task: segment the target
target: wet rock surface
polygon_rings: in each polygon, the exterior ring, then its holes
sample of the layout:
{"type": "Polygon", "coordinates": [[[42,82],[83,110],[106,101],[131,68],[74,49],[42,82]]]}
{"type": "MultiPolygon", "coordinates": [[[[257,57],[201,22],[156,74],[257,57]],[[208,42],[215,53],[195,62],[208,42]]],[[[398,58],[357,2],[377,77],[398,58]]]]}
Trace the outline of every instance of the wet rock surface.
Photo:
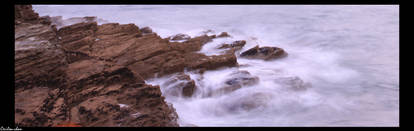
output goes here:
{"type": "MultiPolygon", "coordinates": [[[[238,65],[235,54],[229,54],[213,56],[208,56],[198,53],[202,46],[214,39],[216,35],[210,36],[206,35],[190,38],[185,36],[177,39],[185,39],[185,42],[170,42],[169,39],[164,39],[146,28],[141,29],[133,24],[126,24],[110,23],[97,25],[96,17],[84,17],[76,18],[72,20],[82,22],[57,28],[55,23],[59,23],[59,19],[51,17],[39,17],[32,9],[30,5],[16,5],[15,24],[15,109],[15,123],[19,126],[58,126],[63,123],[75,123],[81,126],[178,126],[177,119],[178,117],[173,106],[166,103],[158,86],[147,85],[144,80],[152,77],[166,75],[184,71],[184,69],[195,70],[209,70],[224,67],[232,67],[238,65]],[[120,108],[120,104],[129,106],[120,108]]],[[[176,78],[185,83],[181,87],[183,96],[191,96],[196,88],[193,80],[184,74],[176,78]]]]}
{"type": "Polygon", "coordinates": [[[143,27],[145,28],[141,28],[140,31],[144,34],[146,34],[153,33],[151,28],[149,27],[143,27]]]}
{"type": "Polygon", "coordinates": [[[274,47],[262,47],[256,46],[248,50],[241,53],[240,56],[241,57],[253,59],[274,60],[272,59],[282,58],[287,56],[287,54],[282,48],[274,47]]]}
{"type": "Polygon", "coordinates": [[[233,72],[227,76],[229,78],[223,81],[225,82],[223,84],[224,86],[210,92],[207,96],[217,96],[230,93],[239,89],[245,86],[251,86],[256,84],[259,82],[259,78],[256,76],[251,75],[248,71],[242,70],[237,71],[233,72]]]}
{"type": "Polygon", "coordinates": [[[220,49],[227,49],[225,53],[227,53],[234,54],[235,52],[240,50],[245,46],[246,42],[245,40],[237,40],[239,41],[235,41],[230,44],[223,44],[217,48],[220,49]]]}
{"type": "Polygon", "coordinates": [[[173,36],[172,37],[171,35],[170,40],[176,41],[180,41],[192,39],[191,38],[189,35],[183,34],[178,34],[173,36]]]}

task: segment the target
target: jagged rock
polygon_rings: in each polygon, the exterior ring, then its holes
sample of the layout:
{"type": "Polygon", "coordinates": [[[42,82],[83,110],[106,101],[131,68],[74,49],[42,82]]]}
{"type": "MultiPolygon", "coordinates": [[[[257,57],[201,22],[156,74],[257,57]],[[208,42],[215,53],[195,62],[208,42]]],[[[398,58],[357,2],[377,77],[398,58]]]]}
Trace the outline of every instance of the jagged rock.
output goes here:
{"type": "Polygon", "coordinates": [[[180,74],[174,75],[172,77],[162,84],[162,87],[166,87],[166,94],[174,96],[180,96],[180,94],[185,97],[191,97],[193,94],[196,88],[195,81],[193,80],[187,75],[183,73],[178,73],[180,74]]]}
{"type": "Polygon", "coordinates": [[[97,30],[97,26],[95,21],[91,23],[80,23],[69,26],[64,27],[58,30],[59,42],[60,46],[61,45],[63,50],[73,52],[77,52],[85,54],[88,54],[91,49],[90,48],[92,44],[93,44],[95,40],[93,36],[95,31],[97,30]]]}
{"type": "Polygon", "coordinates": [[[237,66],[237,59],[235,55],[233,54],[215,55],[206,57],[205,55],[199,54],[193,54],[195,55],[190,55],[186,56],[186,60],[189,65],[188,67],[191,69],[205,69],[209,70],[216,69],[222,67],[228,67],[237,66]]]}
{"type": "Polygon", "coordinates": [[[41,16],[43,17],[39,17],[39,23],[47,25],[50,25],[52,23],[51,18],[52,17],[46,16],[41,16]]]}
{"type": "Polygon", "coordinates": [[[108,24],[104,24],[100,25],[98,30],[96,31],[96,35],[103,35],[124,34],[133,34],[139,36],[141,35],[141,33],[139,29],[139,27],[134,24],[124,24],[120,25],[119,23],[106,23],[108,24]]]}
{"type": "Polygon", "coordinates": [[[227,52],[231,53],[235,53],[234,52],[239,50],[243,48],[246,43],[246,41],[244,40],[241,40],[237,41],[232,42],[234,43],[228,44],[224,44],[217,48],[220,49],[232,49],[227,52]]]}
{"type": "Polygon", "coordinates": [[[188,35],[184,34],[176,34],[178,35],[171,36],[170,39],[174,41],[188,40],[192,38],[188,35]]]}
{"type": "MultiPolygon", "coordinates": [[[[48,24],[40,23],[38,17],[32,19],[28,22],[23,17],[22,23],[15,27],[15,85],[16,89],[23,87],[28,88],[39,86],[48,86],[59,87],[64,81],[64,75],[63,71],[60,67],[64,66],[65,60],[65,56],[64,52],[60,49],[56,47],[57,43],[56,28],[48,24]]],[[[19,10],[15,13],[21,12],[20,16],[24,16],[28,14],[25,13],[33,14],[29,16],[35,16],[31,7],[24,6],[24,11],[19,10]]],[[[15,8],[20,10],[20,5],[15,8]]]]}
{"type": "Polygon", "coordinates": [[[35,20],[39,19],[39,17],[38,13],[34,12],[31,5],[15,5],[15,24],[23,22],[38,22],[35,20]]]}
{"type": "Polygon", "coordinates": [[[149,27],[143,27],[145,28],[141,28],[140,31],[144,34],[146,34],[153,33],[151,28],[149,27]]]}
{"type": "Polygon", "coordinates": [[[71,109],[71,121],[75,123],[79,123],[83,126],[104,126],[108,127],[120,126],[124,127],[133,126],[177,126],[176,122],[177,116],[174,109],[164,102],[163,98],[159,89],[159,87],[155,87],[146,85],[139,87],[134,87],[134,85],[126,86],[115,95],[105,95],[94,97],[89,97],[89,99],[85,100],[71,109]],[[120,104],[126,105],[125,107],[121,107],[120,104]]]}
{"type": "Polygon", "coordinates": [[[256,59],[270,60],[272,59],[281,58],[287,56],[287,54],[283,49],[276,47],[262,47],[256,46],[246,51],[241,53],[240,56],[242,57],[256,59]]]}
{"type": "MultiPolygon", "coordinates": [[[[56,25],[66,25],[59,17],[40,17],[32,10],[30,5],[24,6],[18,5],[16,9],[15,20],[15,77],[16,123],[20,126],[58,126],[63,123],[76,123],[82,126],[177,126],[177,115],[173,107],[165,102],[158,86],[146,85],[144,80],[151,77],[160,76],[181,72],[185,69],[194,70],[208,70],[223,67],[238,66],[236,56],[231,53],[215,56],[208,56],[198,53],[202,46],[216,38],[215,35],[210,36],[204,35],[192,38],[181,37],[187,41],[181,42],[171,42],[167,39],[163,39],[155,33],[141,34],[149,32],[145,28],[141,29],[133,24],[126,24],[110,23],[97,25],[95,17],[79,17],[70,20],[83,22],[56,28],[56,25]],[[127,104],[131,108],[118,108],[120,104],[127,104]],[[42,96],[37,94],[44,92],[42,96]],[[35,102],[27,98],[32,98],[35,102]],[[26,93],[31,91],[35,93],[26,93]]],[[[191,96],[195,88],[195,82],[179,75],[179,79],[190,81],[182,86],[183,96],[191,96]]]]}
{"type": "MultiPolygon", "coordinates": [[[[37,18],[30,5],[26,7],[16,7],[16,13],[23,12],[25,13],[16,14],[15,37],[15,105],[16,109],[15,122],[19,127],[30,126],[58,126],[63,123],[76,123],[82,126],[177,126],[177,115],[174,108],[166,103],[158,86],[150,86],[145,84],[144,80],[138,73],[134,73],[124,65],[112,60],[127,52],[111,52],[111,54],[99,54],[100,47],[116,46],[112,49],[120,49],[117,42],[131,44],[126,41],[133,39],[133,45],[142,36],[136,25],[130,24],[123,25],[115,24],[106,24],[99,26],[94,22],[79,23],[61,28],[57,30],[55,26],[51,24],[52,18],[48,17],[37,18]],[[121,103],[131,105],[131,110],[123,111],[113,107],[121,103]],[[91,112],[91,114],[80,114],[78,109],[82,107],[86,110],[82,113],[91,112]],[[95,40],[99,38],[113,43],[101,43],[95,40]],[[34,18],[26,19],[21,16],[27,16],[26,12],[34,18]],[[126,113],[133,113],[132,116],[126,113]]],[[[152,57],[150,52],[146,57],[152,57]]],[[[127,58],[134,59],[135,55],[127,58]]],[[[131,49],[138,49],[138,45],[131,49]]],[[[95,21],[92,18],[83,17],[95,21]]]]}
{"type": "MultiPolygon", "coordinates": [[[[27,89],[22,91],[16,92],[15,95],[15,107],[16,111],[15,116],[15,120],[16,124],[22,124],[22,121],[26,119],[35,119],[35,116],[31,113],[34,112],[39,112],[44,100],[47,98],[49,90],[51,89],[47,88],[37,87],[35,88],[27,89]],[[21,113],[17,113],[18,110],[21,113]]],[[[39,123],[42,124],[37,126],[42,126],[46,123],[39,123]]]]}

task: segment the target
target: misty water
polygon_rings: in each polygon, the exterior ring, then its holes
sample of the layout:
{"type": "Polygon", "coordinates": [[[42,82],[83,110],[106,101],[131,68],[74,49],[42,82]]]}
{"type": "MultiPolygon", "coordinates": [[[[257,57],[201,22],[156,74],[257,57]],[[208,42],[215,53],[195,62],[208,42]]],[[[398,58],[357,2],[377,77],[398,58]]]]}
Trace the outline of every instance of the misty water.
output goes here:
{"type": "Polygon", "coordinates": [[[399,6],[395,5],[374,6],[364,5],[327,5],[323,6],[315,5],[98,5],[33,5],[34,9],[42,16],[61,16],[65,19],[73,17],[96,16],[101,19],[98,24],[113,22],[124,24],[133,23],[140,27],[148,26],[163,38],[180,33],[188,34],[193,37],[200,35],[207,30],[212,30],[211,34],[217,34],[221,32],[228,32],[232,37],[215,39],[211,42],[206,44],[200,52],[209,55],[221,54],[222,50],[215,49],[220,44],[237,40],[246,40],[248,44],[240,51],[244,51],[257,45],[264,46],[276,46],[284,49],[289,55],[285,58],[268,61],[238,58],[239,67],[223,68],[217,70],[207,71],[202,75],[189,71],[184,72],[195,80],[198,87],[193,97],[187,98],[171,96],[164,93],[167,85],[161,85],[169,76],[146,80],[149,84],[160,85],[167,102],[172,103],[178,114],[180,126],[354,126],[399,126],[399,6]],[[245,70],[259,77],[259,81],[256,85],[246,86],[228,94],[210,97],[202,97],[205,90],[223,87],[223,81],[235,70],[245,70]],[[287,84],[301,84],[307,89],[300,91],[289,89],[286,84],[281,84],[280,80],[292,80],[299,80],[287,84]],[[247,110],[242,107],[243,103],[256,103],[257,107],[247,110]]]}

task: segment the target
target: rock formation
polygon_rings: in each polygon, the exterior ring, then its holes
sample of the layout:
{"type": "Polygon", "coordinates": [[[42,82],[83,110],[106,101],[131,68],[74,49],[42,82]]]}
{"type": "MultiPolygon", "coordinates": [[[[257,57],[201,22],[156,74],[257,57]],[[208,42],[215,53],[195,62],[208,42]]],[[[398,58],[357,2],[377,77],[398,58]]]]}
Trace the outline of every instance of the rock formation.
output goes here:
{"type": "MultiPolygon", "coordinates": [[[[198,52],[202,46],[216,38],[216,35],[204,35],[192,38],[186,35],[180,35],[170,38],[162,38],[148,27],[140,28],[133,24],[127,24],[109,23],[98,25],[95,17],[74,18],[70,20],[78,23],[66,26],[66,24],[58,18],[45,16],[41,17],[33,11],[31,5],[15,5],[15,123],[19,126],[61,126],[65,123],[74,123],[81,126],[178,126],[177,120],[178,116],[172,105],[166,103],[161,93],[160,87],[146,84],[144,80],[149,78],[177,73],[187,70],[197,70],[201,71],[217,69],[217,68],[238,66],[237,58],[233,52],[228,52],[222,55],[207,56],[198,52]],[[174,40],[185,40],[180,42],[169,41],[174,40]]],[[[190,97],[196,88],[194,81],[185,74],[176,76],[176,80],[182,82],[175,88],[181,88],[183,96],[190,97]]],[[[268,59],[280,55],[281,49],[277,48],[263,48],[258,48],[241,55],[248,57],[253,57],[258,54],[263,54],[268,59]]],[[[257,82],[257,78],[247,76],[239,77],[228,80],[229,89],[234,90],[242,85],[257,82]]],[[[240,49],[245,45],[245,41],[239,41],[222,48],[231,48],[240,49]]],[[[218,37],[230,37],[225,32],[218,37]]]]}
{"type": "Polygon", "coordinates": [[[175,35],[170,37],[170,40],[175,41],[177,41],[188,40],[192,38],[188,35],[184,34],[177,34],[175,35]]]}
{"type": "Polygon", "coordinates": [[[276,47],[262,47],[256,46],[248,50],[241,53],[240,56],[241,57],[249,58],[254,59],[273,60],[271,59],[281,58],[287,56],[287,54],[283,49],[276,47]]]}
{"type": "MultiPolygon", "coordinates": [[[[83,22],[57,29],[56,25],[61,26],[62,22],[48,17],[40,17],[32,9],[31,5],[15,5],[15,110],[16,124],[20,126],[58,126],[62,123],[77,123],[81,126],[178,126],[176,121],[178,117],[173,107],[165,102],[159,87],[145,84],[144,79],[150,78],[156,75],[160,76],[180,72],[186,69],[214,69],[227,66],[237,66],[237,61],[234,54],[228,54],[217,56],[207,56],[197,53],[201,47],[215,37],[206,35],[188,39],[184,42],[171,42],[167,39],[163,39],[147,27],[141,29],[133,24],[124,24],[110,23],[97,26],[96,18],[77,18],[71,19],[83,22]],[[123,108],[119,105],[129,105],[123,108]]],[[[183,87],[183,95],[191,96],[195,87],[193,80],[183,87]]]]}

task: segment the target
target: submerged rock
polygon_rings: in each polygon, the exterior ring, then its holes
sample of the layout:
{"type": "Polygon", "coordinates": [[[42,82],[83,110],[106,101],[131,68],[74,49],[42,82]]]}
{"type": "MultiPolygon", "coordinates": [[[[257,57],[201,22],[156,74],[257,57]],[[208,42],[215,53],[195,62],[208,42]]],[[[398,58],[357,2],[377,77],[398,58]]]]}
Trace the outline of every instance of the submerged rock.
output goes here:
{"type": "Polygon", "coordinates": [[[261,107],[265,107],[269,105],[267,104],[272,100],[273,96],[271,94],[262,92],[258,92],[254,93],[250,93],[246,95],[238,96],[237,96],[231,100],[224,102],[222,106],[227,113],[244,113],[245,111],[249,111],[253,110],[258,109],[261,107]]]}
{"type": "Polygon", "coordinates": [[[228,79],[225,80],[223,84],[224,86],[218,89],[211,92],[211,95],[215,96],[216,95],[221,95],[225,94],[230,93],[243,87],[244,86],[250,86],[254,85],[258,83],[259,79],[257,76],[252,76],[248,71],[240,70],[241,71],[236,71],[228,75],[228,79]]]}
{"type": "Polygon", "coordinates": [[[167,95],[178,96],[191,97],[196,89],[195,81],[193,80],[187,75],[183,73],[178,73],[180,74],[173,75],[172,77],[162,84],[162,86],[166,88],[165,90],[167,95]]]}
{"type": "Polygon", "coordinates": [[[281,58],[287,56],[287,54],[282,48],[274,47],[262,47],[256,46],[248,50],[241,53],[240,56],[241,57],[255,59],[271,60],[272,59],[281,58]]]}
{"type": "Polygon", "coordinates": [[[283,86],[284,87],[297,91],[299,91],[306,90],[306,89],[311,87],[311,84],[310,83],[306,83],[301,79],[299,77],[295,76],[296,77],[282,77],[275,79],[275,81],[274,82],[279,84],[283,86]]]}

